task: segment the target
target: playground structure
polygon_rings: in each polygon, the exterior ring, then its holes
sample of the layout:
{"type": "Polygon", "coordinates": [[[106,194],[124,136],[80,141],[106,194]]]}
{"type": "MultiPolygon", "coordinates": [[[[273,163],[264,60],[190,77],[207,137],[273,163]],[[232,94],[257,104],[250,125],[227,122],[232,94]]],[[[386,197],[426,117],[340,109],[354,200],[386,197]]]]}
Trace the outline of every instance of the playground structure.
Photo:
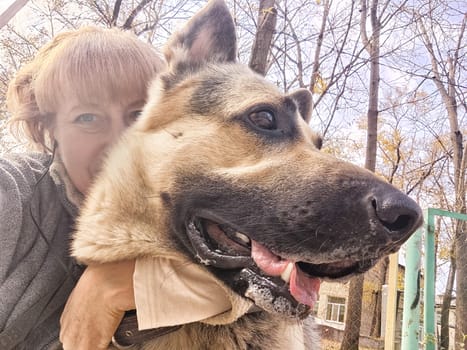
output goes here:
{"type": "MultiPolygon", "coordinates": [[[[435,350],[437,341],[436,332],[435,303],[435,223],[435,216],[442,216],[467,221],[467,215],[428,207],[425,211],[425,224],[406,242],[406,260],[404,284],[404,295],[401,350],[412,350],[416,349],[435,350]],[[421,345],[419,344],[420,334],[420,314],[421,284],[423,280],[423,340],[421,345]],[[424,232],[423,278],[421,278],[422,244],[422,232],[424,232]]],[[[396,277],[394,268],[398,263],[398,258],[396,253],[390,257],[388,303],[388,311],[396,302],[396,292],[395,281],[396,277]]],[[[388,312],[386,322],[385,350],[394,350],[394,330],[395,318],[394,313],[388,312]]]]}

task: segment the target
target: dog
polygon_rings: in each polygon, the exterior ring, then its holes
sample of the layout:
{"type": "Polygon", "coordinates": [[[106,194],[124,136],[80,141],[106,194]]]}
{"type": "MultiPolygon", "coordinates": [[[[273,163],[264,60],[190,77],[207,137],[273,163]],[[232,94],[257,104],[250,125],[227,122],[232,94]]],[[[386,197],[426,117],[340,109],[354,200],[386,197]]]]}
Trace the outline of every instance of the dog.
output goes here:
{"type": "Polygon", "coordinates": [[[138,345],[142,349],[286,349],[286,337],[300,335],[303,348],[318,349],[312,344],[310,311],[316,301],[321,280],[343,280],[366,271],[384,256],[397,251],[422,222],[421,210],[414,201],[370,172],[321,152],[321,139],[308,127],[312,99],[309,90],[302,89],[286,94],[244,65],[236,62],[236,36],[233,20],[223,0],[212,0],[181,29],[170,38],[165,51],[167,68],[149,89],[149,99],[140,118],[125,134],[109,156],[82,210],[72,244],[72,255],[84,263],[101,263],[146,257],[173,257],[199,265],[235,296],[252,304],[253,309],[224,324],[197,322],[184,325],[175,331],[138,345]]]}

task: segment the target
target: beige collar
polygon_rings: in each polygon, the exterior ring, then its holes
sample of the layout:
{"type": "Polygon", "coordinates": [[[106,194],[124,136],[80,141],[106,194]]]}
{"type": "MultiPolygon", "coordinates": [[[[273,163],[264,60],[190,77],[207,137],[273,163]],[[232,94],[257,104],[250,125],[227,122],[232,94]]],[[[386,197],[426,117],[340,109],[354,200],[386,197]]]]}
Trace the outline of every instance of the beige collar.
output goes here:
{"type": "Polygon", "coordinates": [[[201,322],[212,325],[219,325],[232,323],[247,313],[254,306],[253,302],[238,295],[202,267],[191,262],[167,258],[141,258],[136,260],[134,279],[135,300],[137,308],[138,325],[140,330],[178,325],[194,322],[201,322]]]}

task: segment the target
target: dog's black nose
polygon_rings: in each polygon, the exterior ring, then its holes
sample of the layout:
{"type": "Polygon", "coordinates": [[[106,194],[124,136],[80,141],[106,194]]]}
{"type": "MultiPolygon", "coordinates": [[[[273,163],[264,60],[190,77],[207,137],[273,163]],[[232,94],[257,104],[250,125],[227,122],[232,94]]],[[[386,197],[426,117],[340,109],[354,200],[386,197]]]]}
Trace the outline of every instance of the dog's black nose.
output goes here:
{"type": "Polygon", "coordinates": [[[395,189],[384,186],[378,190],[370,197],[371,205],[371,209],[378,220],[389,232],[392,240],[397,241],[408,237],[422,222],[422,213],[419,205],[406,195],[395,189]]]}

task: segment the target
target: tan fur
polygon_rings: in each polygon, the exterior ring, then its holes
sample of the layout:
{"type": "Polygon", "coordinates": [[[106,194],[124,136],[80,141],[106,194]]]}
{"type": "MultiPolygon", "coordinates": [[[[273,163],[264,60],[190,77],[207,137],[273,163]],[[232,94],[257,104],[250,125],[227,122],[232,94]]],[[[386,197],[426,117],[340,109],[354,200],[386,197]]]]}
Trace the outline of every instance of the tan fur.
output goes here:
{"type": "MultiPolygon", "coordinates": [[[[233,22],[222,0],[214,0],[171,39],[167,53],[168,71],[152,84],[149,94],[150,98],[141,117],[116,146],[92,189],[82,210],[72,247],[72,254],[83,263],[102,263],[142,257],[162,257],[198,263],[221,281],[223,268],[209,269],[212,262],[203,260],[190,251],[185,224],[200,208],[229,223],[246,230],[242,232],[288,260],[319,266],[356,260],[364,264],[359,273],[383,256],[398,249],[402,243],[420,223],[419,208],[397,191],[367,171],[319,152],[320,139],[308,128],[311,94],[304,90],[284,95],[272,84],[243,66],[235,63],[231,49],[236,42],[224,42],[224,37],[233,40],[233,22]],[[413,214],[405,227],[391,229],[392,222],[384,222],[386,207],[406,203],[405,213],[413,214]],[[271,131],[250,121],[257,111],[272,111],[278,126],[271,131]],[[389,200],[380,194],[388,192],[389,200]]],[[[179,330],[142,345],[145,350],[166,349],[315,349],[310,318],[303,321],[285,314],[291,309],[273,311],[264,300],[259,300],[265,311],[250,313],[243,311],[184,326],[179,330]]],[[[254,292],[246,297],[237,293],[225,282],[221,282],[233,301],[244,306],[256,301],[254,292]]]]}

